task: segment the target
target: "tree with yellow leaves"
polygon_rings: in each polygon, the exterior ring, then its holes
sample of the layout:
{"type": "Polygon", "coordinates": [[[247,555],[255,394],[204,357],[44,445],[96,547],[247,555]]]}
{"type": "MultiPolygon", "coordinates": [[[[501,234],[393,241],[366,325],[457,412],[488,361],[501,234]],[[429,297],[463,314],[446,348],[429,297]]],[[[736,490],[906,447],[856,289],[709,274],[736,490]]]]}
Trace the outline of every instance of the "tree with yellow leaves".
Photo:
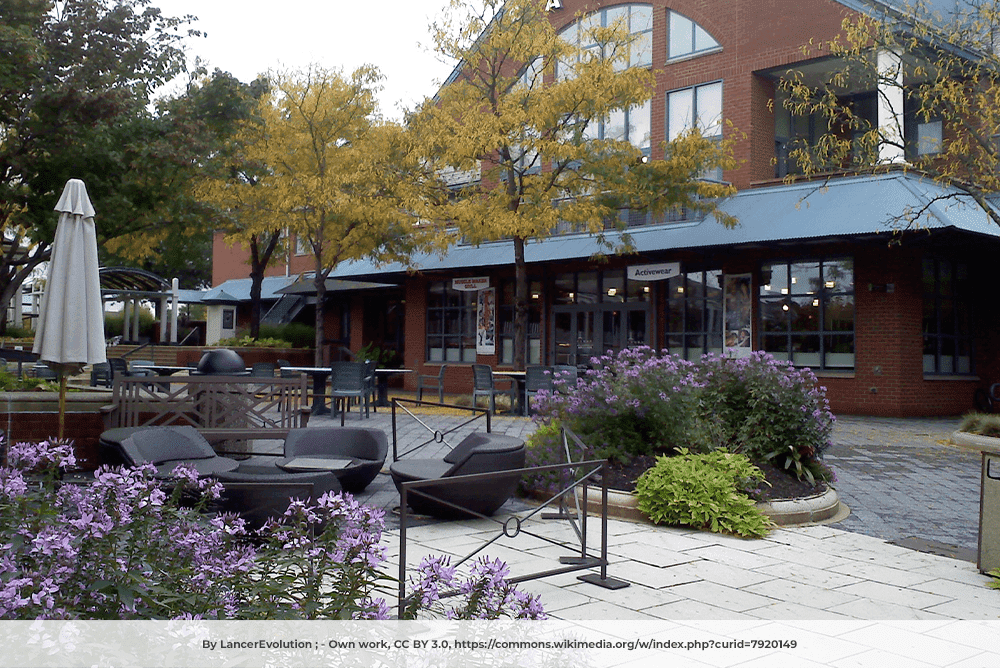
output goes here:
{"type": "Polygon", "coordinates": [[[438,221],[445,243],[460,237],[473,244],[508,239],[513,243],[516,276],[514,366],[525,367],[528,290],[525,244],[567,227],[594,234],[607,250],[629,250],[631,242],[627,234],[606,238],[605,230],[619,226],[618,217],[622,208],[660,211],[677,206],[713,210],[715,199],[732,193],[727,185],[697,179],[711,168],[733,166],[729,141],[713,142],[693,130],[668,146],[662,156],[642,149],[636,138],[596,133],[598,126],[614,114],[645,104],[654,94],[654,76],[647,67],[629,67],[635,48],[628,26],[620,22],[607,26],[580,16],[574,43],[560,38],[549,21],[544,0],[486,0],[475,6],[463,0],[453,0],[449,11],[433,27],[437,53],[460,64],[438,94],[411,117],[410,127],[429,167],[437,174],[437,191],[429,189],[410,207],[423,221],[438,221]]]}
{"type": "MultiPolygon", "coordinates": [[[[401,126],[380,119],[374,94],[381,75],[372,67],[361,67],[348,77],[339,70],[313,66],[303,71],[279,73],[271,76],[271,95],[260,105],[256,158],[263,167],[254,202],[267,202],[267,213],[259,218],[260,229],[272,229],[278,219],[309,248],[315,266],[314,283],[316,294],[316,364],[322,364],[326,278],[340,262],[357,259],[403,260],[420,237],[411,228],[410,219],[399,206],[412,179],[405,175],[413,155],[401,126]]],[[[254,223],[246,231],[258,229],[254,223]]]]}
{"type": "Polygon", "coordinates": [[[976,203],[999,225],[1000,215],[987,199],[1000,190],[1000,4],[995,0],[964,0],[948,4],[946,13],[936,12],[933,4],[916,0],[874,13],[860,13],[844,20],[841,34],[835,40],[803,47],[806,55],[828,59],[824,68],[789,70],[779,83],[775,113],[785,114],[792,129],[787,155],[789,178],[847,172],[875,173],[899,169],[919,172],[943,187],[938,194],[930,196],[924,207],[896,212],[890,221],[898,228],[919,226],[921,218],[942,201],[976,203]],[[808,123],[823,130],[808,136],[793,127],[805,128],[808,123]],[[822,69],[823,78],[818,81],[814,70],[822,69]]]}

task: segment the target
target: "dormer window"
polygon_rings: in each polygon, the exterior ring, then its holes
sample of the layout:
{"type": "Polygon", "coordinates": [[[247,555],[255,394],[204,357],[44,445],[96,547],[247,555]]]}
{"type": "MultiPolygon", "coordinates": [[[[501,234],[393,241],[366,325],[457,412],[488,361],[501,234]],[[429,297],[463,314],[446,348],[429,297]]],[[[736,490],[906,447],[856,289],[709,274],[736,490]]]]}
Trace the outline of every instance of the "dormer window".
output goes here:
{"type": "Polygon", "coordinates": [[[672,10],[668,10],[668,60],[687,57],[720,49],[721,45],[702,27],[690,19],[672,10]]]}

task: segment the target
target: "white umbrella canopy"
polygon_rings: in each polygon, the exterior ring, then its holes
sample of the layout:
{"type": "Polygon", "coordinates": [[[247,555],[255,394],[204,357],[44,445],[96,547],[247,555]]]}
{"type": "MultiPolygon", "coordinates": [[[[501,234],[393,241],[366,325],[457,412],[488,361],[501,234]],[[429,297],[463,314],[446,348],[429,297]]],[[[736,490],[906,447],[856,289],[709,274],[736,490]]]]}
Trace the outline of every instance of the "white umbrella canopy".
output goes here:
{"type": "Polygon", "coordinates": [[[86,364],[106,362],[103,309],[101,295],[94,209],[82,180],[70,179],[54,209],[60,213],[47,275],[34,341],[33,352],[60,374],[60,440],[63,432],[65,386],[66,374],[80,370],[86,364]]]}

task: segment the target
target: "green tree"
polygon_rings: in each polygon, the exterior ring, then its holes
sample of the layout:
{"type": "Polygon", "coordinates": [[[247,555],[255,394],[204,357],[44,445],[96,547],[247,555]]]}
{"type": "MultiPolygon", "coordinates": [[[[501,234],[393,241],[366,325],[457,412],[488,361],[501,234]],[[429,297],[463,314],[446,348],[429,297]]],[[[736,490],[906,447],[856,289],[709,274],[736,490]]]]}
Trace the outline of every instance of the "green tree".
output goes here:
{"type": "Polygon", "coordinates": [[[197,156],[205,147],[196,118],[172,114],[168,108],[151,109],[152,93],[185,69],[180,43],[191,17],[167,18],[147,0],[0,0],[0,226],[4,243],[0,263],[0,303],[6,303],[32,271],[49,258],[57,218],[51,210],[68,178],[83,178],[98,213],[99,244],[125,257],[137,259],[155,252],[162,241],[176,229],[192,229],[203,222],[202,213],[186,192],[197,156]]]}
{"type": "Polygon", "coordinates": [[[806,56],[829,58],[822,82],[807,71],[790,70],[779,83],[779,108],[802,120],[809,117],[828,131],[813,141],[799,140],[789,150],[792,177],[845,172],[877,173],[903,169],[917,172],[946,187],[920,208],[894,212],[891,222],[899,228],[916,226],[941,201],[975,202],[999,225],[1000,215],[987,199],[1000,190],[1000,40],[1000,4],[994,0],[958,1],[948,14],[935,13],[925,0],[917,0],[875,13],[856,14],[843,21],[841,34],[831,40],[805,45],[806,56]],[[859,104],[859,92],[874,96],[873,105],[859,104]]]}
{"type": "Polygon", "coordinates": [[[715,166],[733,167],[729,138],[718,144],[702,137],[696,129],[669,145],[663,156],[646,154],[624,139],[595,139],[595,127],[614,112],[644,104],[654,94],[654,76],[648,68],[628,66],[633,42],[627,25],[604,26],[579,16],[580,39],[572,44],[557,35],[547,16],[545,0],[484,0],[482,12],[465,0],[452,0],[450,11],[434,26],[435,46],[440,55],[461,64],[454,77],[413,118],[410,126],[439,177],[436,191],[429,189],[414,209],[422,219],[441,221],[444,241],[453,241],[456,234],[473,243],[511,239],[516,270],[514,366],[524,368],[528,311],[528,281],[524,250],[528,240],[543,238],[565,225],[594,234],[607,250],[628,251],[632,244],[626,233],[615,246],[605,236],[605,230],[615,226],[621,207],[659,211],[679,206],[711,211],[715,199],[731,193],[730,187],[697,178],[715,166]]]}
{"type": "Polygon", "coordinates": [[[268,81],[263,75],[250,84],[243,84],[231,76],[217,71],[212,79],[206,82],[195,97],[204,101],[201,107],[207,106],[217,111],[221,121],[217,126],[219,145],[205,165],[197,188],[200,199],[214,208],[215,229],[225,231],[228,243],[246,243],[250,252],[251,303],[250,336],[256,339],[260,334],[262,285],[266,269],[276,252],[282,248],[283,233],[288,221],[278,207],[269,186],[268,149],[269,129],[259,114],[260,104],[270,104],[268,81]]]}
{"type": "Polygon", "coordinates": [[[371,257],[378,260],[400,260],[406,258],[420,237],[400,206],[412,184],[412,173],[416,162],[406,134],[400,126],[380,119],[374,95],[380,74],[372,67],[362,67],[346,78],[340,71],[311,67],[304,71],[282,73],[271,76],[272,94],[262,102],[259,113],[258,139],[252,143],[262,169],[256,192],[265,193],[270,212],[259,220],[262,227],[249,226],[246,231],[274,229],[274,216],[282,220],[290,231],[309,248],[315,266],[314,281],[317,296],[316,315],[316,364],[322,364],[326,277],[342,261],[371,257]]]}

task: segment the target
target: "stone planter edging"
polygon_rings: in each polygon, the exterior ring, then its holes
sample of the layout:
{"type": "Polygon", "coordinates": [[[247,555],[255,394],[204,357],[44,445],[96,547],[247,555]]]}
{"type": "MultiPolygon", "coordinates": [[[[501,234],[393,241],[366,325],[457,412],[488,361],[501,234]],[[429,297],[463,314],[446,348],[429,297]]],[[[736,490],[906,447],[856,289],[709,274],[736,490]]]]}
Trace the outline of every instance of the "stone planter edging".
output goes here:
{"type": "MultiPolygon", "coordinates": [[[[777,500],[757,503],[757,507],[775,523],[780,526],[792,526],[830,523],[840,521],[846,517],[850,511],[840,500],[835,489],[827,485],[826,490],[816,495],[799,499],[777,500]]],[[[609,490],[608,495],[608,516],[618,519],[648,522],[646,516],[638,509],[635,495],[631,493],[609,490]]],[[[588,491],[588,513],[601,513],[601,492],[599,488],[588,491]]]]}
{"type": "Polygon", "coordinates": [[[954,445],[961,448],[983,452],[1000,454],[1000,438],[986,436],[958,431],[954,431],[950,437],[950,442],[954,445]]]}

